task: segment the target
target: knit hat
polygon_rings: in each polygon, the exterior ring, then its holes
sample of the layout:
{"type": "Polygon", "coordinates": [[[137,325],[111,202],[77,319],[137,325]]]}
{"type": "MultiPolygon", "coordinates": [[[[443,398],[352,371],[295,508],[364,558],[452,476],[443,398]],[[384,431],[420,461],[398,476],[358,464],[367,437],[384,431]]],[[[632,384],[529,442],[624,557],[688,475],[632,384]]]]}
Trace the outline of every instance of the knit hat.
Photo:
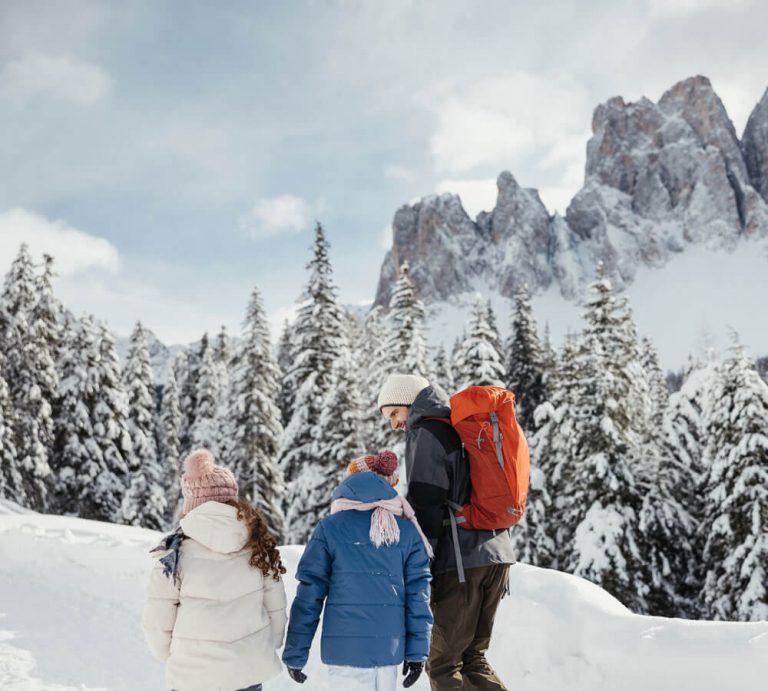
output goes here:
{"type": "Polygon", "coordinates": [[[356,473],[370,471],[381,476],[390,483],[393,487],[397,485],[399,480],[395,475],[398,465],[398,458],[393,452],[387,450],[374,455],[368,455],[352,460],[345,471],[345,478],[356,473]]]}
{"type": "Polygon", "coordinates": [[[225,502],[238,499],[238,487],[236,479],[229,469],[215,464],[213,455],[207,449],[202,448],[191,451],[184,461],[184,473],[182,477],[183,513],[186,514],[202,504],[209,501],[225,502]]]}
{"type": "Polygon", "coordinates": [[[417,375],[397,374],[392,374],[386,380],[383,385],[378,397],[378,407],[380,411],[385,406],[411,406],[419,392],[429,386],[429,382],[423,377],[417,375]]]}

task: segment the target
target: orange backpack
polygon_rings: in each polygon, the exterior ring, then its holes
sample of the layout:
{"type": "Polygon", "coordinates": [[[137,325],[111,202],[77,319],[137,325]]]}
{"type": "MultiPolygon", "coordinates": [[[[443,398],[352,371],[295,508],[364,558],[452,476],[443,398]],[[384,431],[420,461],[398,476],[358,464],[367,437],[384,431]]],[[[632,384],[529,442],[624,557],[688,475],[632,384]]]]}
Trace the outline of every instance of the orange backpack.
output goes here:
{"type": "Polygon", "coordinates": [[[454,505],[456,523],[462,528],[480,530],[497,530],[510,528],[520,521],[524,512],[528,490],[530,465],[528,444],[516,418],[514,405],[515,397],[512,392],[496,386],[472,386],[450,397],[451,424],[458,434],[469,460],[471,488],[470,502],[462,507],[454,505]]]}

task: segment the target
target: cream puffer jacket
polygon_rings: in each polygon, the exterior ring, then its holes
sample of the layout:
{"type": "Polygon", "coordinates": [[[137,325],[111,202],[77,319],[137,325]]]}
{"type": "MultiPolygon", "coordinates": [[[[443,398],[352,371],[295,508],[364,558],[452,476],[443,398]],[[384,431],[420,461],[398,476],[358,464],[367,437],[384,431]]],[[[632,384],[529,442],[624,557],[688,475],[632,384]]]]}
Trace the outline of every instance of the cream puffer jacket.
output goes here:
{"type": "Polygon", "coordinates": [[[162,565],[158,562],[151,573],[143,619],[145,636],[153,655],[166,663],[166,685],[178,691],[233,691],[257,684],[276,676],[282,669],[276,651],[282,644],[286,622],[286,598],[283,582],[262,575],[261,571],[249,565],[250,549],[244,549],[248,536],[246,525],[237,519],[236,508],[219,502],[207,502],[194,509],[181,520],[181,527],[187,538],[181,543],[177,580],[164,576],[162,565]]]}

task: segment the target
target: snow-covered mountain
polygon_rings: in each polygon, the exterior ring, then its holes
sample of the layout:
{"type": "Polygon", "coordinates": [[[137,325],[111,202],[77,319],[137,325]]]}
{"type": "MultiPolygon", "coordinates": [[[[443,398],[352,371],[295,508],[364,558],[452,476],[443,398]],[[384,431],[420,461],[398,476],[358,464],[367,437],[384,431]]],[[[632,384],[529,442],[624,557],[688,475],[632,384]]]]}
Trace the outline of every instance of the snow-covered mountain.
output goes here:
{"type": "MultiPolygon", "coordinates": [[[[384,258],[375,303],[387,306],[400,264],[408,260],[412,279],[429,310],[436,339],[449,342],[459,331],[442,329],[457,306],[463,315],[477,292],[503,303],[519,286],[525,283],[544,308],[541,321],[550,321],[555,337],[576,324],[580,301],[599,261],[604,264],[614,285],[633,294],[632,285],[661,283],[673,291],[661,297],[680,307],[689,331],[684,341],[687,353],[705,330],[730,325],[741,331],[742,323],[729,321],[732,310],[708,311],[704,325],[694,302],[695,324],[685,317],[690,307],[676,299],[674,285],[703,284],[724,292],[725,304],[743,312],[745,303],[755,307],[768,271],[768,89],[755,108],[740,141],[722,103],[706,77],[692,77],[673,86],[655,103],[646,98],[631,104],[616,96],[595,109],[587,154],[584,185],[571,202],[564,217],[549,214],[535,190],[522,188],[509,171],[499,175],[496,207],[471,220],[457,195],[429,196],[399,209],[394,216],[392,248],[384,258]],[[735,268],[727,256],[741,248],[748,259],[747,273],[735,268]],[[688,273],[696,263],[708,273],[688,273]]],[[[655,340],[664,339],[669,320],[655,319],[644,331],[655,340]]],[[[768,327],[753,346],[758,352],[768,350],[768,327]]],[[[673,358],[660,350],[667,366],[681,366],[679,352],[673,358]]],[[[672,311],[657,302],[666,317],[672,311]]]]}
{"type": "MultiPolygon", "coordinates": [[[[148,691],[163,688],[162,666],[152,659],[143,643],[140,624],[145,584],[152,561],[146,552],[157,543],[159,535],[149,530],[85,520],[14,511],[10,504],[0,505],[0,686],[5,691],[76,691],[103,690],[148,691]]],[[[584,580],[555,571],[519,564],[512,568],[511,595],[501,602],[489,657],[509,687],[521,691],[568,689],[572,691],[720,691],[724,689],[755,691],[764,687],[768,649],[768,622],[744,623],[701,622],[634,615],[603,590],[584,580]]],[[[307,669],[308,689],[329,691],[316,640],[307,669]]],[[[286,585],[290,602],[296,590],[295,571],[302,547],[284,547],[281,551],[288,570],[286,585]]],[[[268,683],[270,691],[292,691],[296,685],[284,673],[268,683]]],[[[428,689],[428,682],[422,678],[414,689],[428,689]]]]}
{"type": "Polygon", "coordinates": [[[542,292],[555,282],[564,298],[578,297],[598,262],[603,262],[618,288],[630,284],[641,267],[660,267],[691,245],[702,244],[712,248],[733,249],[742,239],[768,239],[768,89],[751,116],[741,142],[725,109],[707,78],[698,76],[676,84],[655,103],[646,98],[631,104],[616,96],[596,108],[592,122],[593,136],[588,142],[584,185],[569,205],[565,217],[549,215],[536,190],[522,188],[509,171],[499,175],[496,207],[471,220],[456,194],[431,195],[397,210],[393,223],[393,246],[384,259],[375,302],[386,306],[400,265],[408,260],[414,281],[425,304],[449,299],[474,287],[478,279],[508,298],[518,286],[526,283],[533,292],[542,292]]]}

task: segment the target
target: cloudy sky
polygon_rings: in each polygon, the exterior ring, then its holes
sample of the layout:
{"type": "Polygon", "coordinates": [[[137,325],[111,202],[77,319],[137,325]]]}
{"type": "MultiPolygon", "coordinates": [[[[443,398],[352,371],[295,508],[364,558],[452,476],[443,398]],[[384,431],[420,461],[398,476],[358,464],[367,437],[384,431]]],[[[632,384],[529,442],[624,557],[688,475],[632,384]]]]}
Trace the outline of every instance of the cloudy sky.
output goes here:
{"type": "Polygon", "coordinates": [[[393,213],[403,203],[432,192],[458,191],[471,214],[493,205],[497,172],[508,168],[523,186],[537,187],[550,210],[563,210],[582,181],[585,147],[594,106],[612,96],[657,98],[676,81],[698,73],[710,77],[739,131],[768,84],[768,4],[760,0],[502,1],[226,1],[118,2],[3,0],[0,4],[0,266],[4,271],[21,240],[58,257],[58,294],[76,313],[91,312],[125,335],[138,317],[168,343],[188,341],[223,324],[237,330],[252,285],[262,289],[273,323],[280,323],[301,291],[314,219],[326,225],[342,300],[355,304],[372,299],[393,213]]]}

